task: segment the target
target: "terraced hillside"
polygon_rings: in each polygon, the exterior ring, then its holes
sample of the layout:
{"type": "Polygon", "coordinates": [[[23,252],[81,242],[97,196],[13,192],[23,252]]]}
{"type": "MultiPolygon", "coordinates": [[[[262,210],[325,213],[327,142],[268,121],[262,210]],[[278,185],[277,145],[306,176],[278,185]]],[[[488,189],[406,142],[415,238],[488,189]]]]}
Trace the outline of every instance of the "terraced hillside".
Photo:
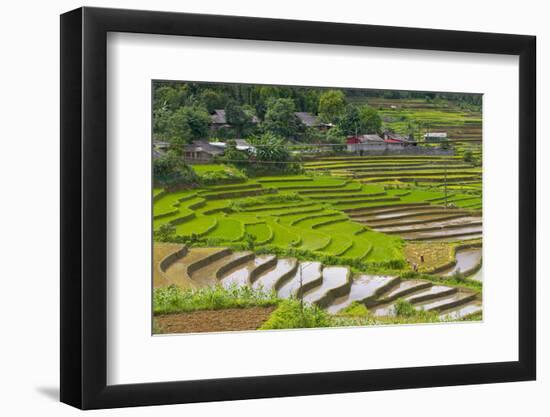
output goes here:
{"type": "Polygon", "coordinates": [[[324,266],[319,262],[301,261],[291,258],[262,255],[257,256],[247,251],[232,251],[227,248],[188,248],[184,245],[156,244],[154,264],[159,273],[155,277],[155,286],[179,285],[184,277],[189,286],[197,288],[219,284],[226,287],[241,286],[248,286],[274,292],[282,299],[296,297],[303,299],[306,304],[314,304],[333,314],[338,314],[355,303],[363,304],[371,310],[375,316],[391,316],[396,314],[395,309],[397,300],[406,300],[418,310],[437,312],[440,318],[446,320],[456,320],[482,311],[480,295],[475,291],[453,286],[435,284],[426,280],[402,280],[395,276],[372,275],[361,273],[353,273],[348,266],[324,266]]]}
{"type": "Polygon", "coordinates": [[[418,156],[414,155],[408,156],[393,156],[360,156],[332,157],[305,163],[305,169],[314,172],[326,172],[336,176],[356,179],[363,183],[401,183],[432,187],[442,185],[446,180],[448,187],[454,184],[477,183],[481,182],[482,169],[464,161],[463,156],[418,156]]]}
{"type": "Polygon", "coordinates": [[[264,177],[236,184],[189,189],[160,195],[154,202],[154,229],[158,232],[163,225],[170,224],[174,236],[181,242],[200,241],[208,245],[225,245],[234,247],[245,244],[256,250],[260,248],[282,250],[294,249],[308,253],[338,257],[345,263],[355,262],[378,263],[403,267],[403,240],[430,237],[434,239],[461,238],[467,235],[479,237],[480,227],[479,210],[481,206],[481,196],[457,192],[450,193],[447,202],[457,208],[443,208],[444,191],[436,189],[398,189],[375,183],[364,183],[356,179],[324,175],[283,177],[264,177]],[[426,235],[411,235],[405,227],[420,223],[426,235]]]}
{"type": "MultiPolygon", "coordinates": [[[[415,155],[361,156],[351,156],[324,158],[304,163],[306,170],[315,173],[325,173],[344,178],[350,178],[362,183],[369,184],[375,183],[383,185],[429,190],[443,191],[447,190],[447,203],[464,208],[475,210],[482,210],[482,169],[479,165],[482,156],[480,143],[470,142],[457,142],[452,145],[455,149],[455,155],[447,156],[415,155]],[[469,152],[469,156],[465,159],[465,152],[469,152]]],[[[439,202],[445,202],[443,197],[439,202]]],[[[433,201],[438,202],[437,197],[433,201]]]]}
{"type": "Polygon", "coordinates": [[[417,140],[421,140],[423,132],[429,128],[430,131],[446,131],[450,139],[482,141],[482,116],[480,110],[473,108],[469,109],[461,107],[452,101],[440,102],[429,102],[424,99],[389,99],[372,97],[368,99],[368,104],[377,109],[387,126],[399,133],[408,134],[412,124],[418,126],[415,135],[417,140]]]}
{"type": "MultiPolygon", "coordinates": [[[[418,170],[426,170],[425,175],[406,176],[388,175],[365,177],[365,172],[359,174],[371,181],[385,181],[389,180],[413,182],[419,186],[431,188],[440,188],[444,186],[437,177],[429,174],[436,172],[443,174],[442,170],[446,164],[448,169],[448,189],[452,190],[481,192],[481,169],[476,167],[481,165],[482,153],[482,116],[480,106],[466,106],[462,103],[445,100],[438,100],[432,101],[421,98],[395,99],[376,97],[367,98],[367,104],[375,108],[383,119],[385,127],[403,135],[408,135],[412,132],[417,141],[422,142],[424,133],[429,132],[446,132],[450,147],[454,152],[454,158],[441,158],[438,162],[434,160],[424,166],[417,166],[418,170]],[[465,152],[469,152],[473,159],[461,165],[465,152]],[[478,162],[473,164],[474,160],[478,162]]],[[[410,166],[401,170],[399,174],[406,174],[407,170],[412,170],[410,166]]],[[[427,144],[423,146],[440,146],[437,144],[427,144]]],[[[411,166],[415,162],[410,160],[411,166]]],[[[356,104],[364,104],[362,101],[356,104]]]]}
{"type": "Polygon", "coordinates": [[[373,229],[386,234],[396,234],[407,240],[425,240],[429,241],[448,240],[465,240],[482,238],[482,220],[481,216],[465,209],[454,209],[444,208],[426,203],[418,203],[396,207],[382,207],[351,209],[347,210],[348,215],[357,222],[367,225],[373,229]]]}

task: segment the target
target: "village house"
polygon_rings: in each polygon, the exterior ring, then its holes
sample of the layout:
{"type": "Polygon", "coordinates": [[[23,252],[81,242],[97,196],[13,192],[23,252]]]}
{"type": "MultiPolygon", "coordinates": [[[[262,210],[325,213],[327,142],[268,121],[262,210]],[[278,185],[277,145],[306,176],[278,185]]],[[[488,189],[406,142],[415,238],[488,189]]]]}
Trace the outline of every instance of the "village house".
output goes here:
{"type": "Polygon", "coordinates": [[[448,140],[447,133],[445,132],[427,132],[424,136],[424,141],[430,143],[436,143],[443,142],[448,140]]]}
{"type": "Polygon", "coordinates": [[[325,131],[333,127],[333,123],[324,123],[320,122],[318,117],[316,115],[306,112],[294,112],[295,116],[298,118],[301,123],[307,127],[316,128],[322,131],[325,131]]]}
{"type": "Polygon", "coordinates": [[[385,131],[383,134],[383,138],[384,142],[391,145],[396,145],[393,147],[416,146],[416,142],[410,137],[405,136],[389,131],[385,131]]]}
{"type": "MultiPolygon", "coordinates": [[[[250,145],[245,139],[230,139],[235,142],[236,148],[237,150],[246,151],[253,153],[255,153],[256,150],[254,146],[250,145]]],[[[225,149],[227,145],[227,141],[225,142],[210,142],[210,145],[219,148],[223,150],[225,150],[225,149]]]]}
{"type": "MultiPolygon", "coordinates": [[[[209,142],[206,140],[196,140],[189,144],[185,145],[183,155],[185,160],[192,163],[194,162],[199,163],[207,163],[212,161],[215,156],[221,155],[224,153],[227,146],[227,142],[209,142]]],[[[243,139],[231,139],[235,142],[237,150],[246,151],[255,154],[256,148],[243,139]]]]}
{"type": "Polygon", "coordinates": [[[153,143],[153,148],[158,151],[162,152],[166,152],[169,148],[170,147],[170,143],[169,142],[156,140],[154,138],[153,143]]]}
{"type": "MultiPolygon", "coordinates": [[[[224,109],[215,109],[213,113],[210,115],[211,119],[211,123],[210,125],[213,130],[218,130],[224,128],[230,128],[232,125],[227,122],[226,113],[224,109]]],[[[255,116],[253,116],[251,122],[255,124],[259,123],[259,119],[255,116]]]]}
{"type": "Polygon", "coordinates": [[[408,137],[389,131],[385,131],[381,136],[374,134],[368,134],[348,136],[346,140],[347,151],[349,152],[362,154],[367,153],[379,154],[389,151],[402,151],[406,149],[412,150],[412,147],[416,147],[417,144],[412,137],[408,137]]]}
{"type": "Polygon", "coordinates": [[[216,130],[223,128],[227,128],[231,126],[227,123],[226,117],[224,109],[216,109],[210,117],[211,117],[211,127],[215,130],[216,130]]]}
{"type": "Polygon", "coordinates": [[[159,141],[154,139],[153,142],[153,159],[157,159],[163,156],[168,150],[170,146],[170,142],[159,141]]]}
{"type": "Polygon", "coordinates": [[[185,161],[192,162],[204,162],[202,163],[210,162],[215,158],[213,157],[223,154],[224,150],[220,147],[214,146],[205,140],[195,140],[190,144],[186,144],[184,147],[183,156],[185,161]]]}
{"type": "Polygon", "coordinates": [[[363,151],[383,150],[387,147],[383,139],[379,136],[375,134],[366,134],[360,135],[348,136],[346,140],[346,144],[348,152],[362,153],[363,151]]]}

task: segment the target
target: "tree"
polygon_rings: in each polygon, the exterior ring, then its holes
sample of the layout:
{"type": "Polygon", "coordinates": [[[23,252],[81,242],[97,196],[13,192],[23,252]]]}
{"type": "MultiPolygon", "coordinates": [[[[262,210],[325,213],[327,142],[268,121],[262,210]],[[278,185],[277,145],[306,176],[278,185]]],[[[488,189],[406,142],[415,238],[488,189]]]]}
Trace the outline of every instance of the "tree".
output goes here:
{"type": "Polygon", "coordinates": [[[169,142],[174,145],[174,149],[181,153],[181,148],[187,143],[193,142],[193,135],[190,126],[186,121],[186,117],[182,116],[182,112],[178,111],[173,112],[166,110],[161,110],[155,115],[154,132],[154,136],[159,139],[169,142]]]}
{"type": "Polygon", "coordinates": [[[292,90],[293,98],[297,111],[308,112],[314,114],[318,113],[319,98],[321,93],[321,90],[313,88],[297,87],[292,90]]]}
{"type": "Polygon", "coordinates": [[[251,144],[256,148],[254,158],[257,164],[254,167],[257,173],[265,173],[282,172],[289,173],[299,171],[299,164],[294,164],[293,159],[291,154],[285,145],[285,140],[277,136],[270,132],[267,132],[259,136],[254,136],[250,138],[251,144]]]}
{"type": "Polygon", "coordinates": [[[242,134],[245,129],[251,126],[252,122],[252,116],[249,112],[245,111],[244,106],[240,106],[235,100],[230,100],[227,105],[225,109],[225,113],[227,122],[235,128],[235,133],[237,138],[240,138],[242,134]]]}
{"type": "Polygon", "coordinates": [[[340,151],[345,148],[345,144],[346,136],[342,130],[339,126],[335,126],[327,131],[326,138],[327,142],[333,145],[332,150],[335,151],[340,151]]]}
{"type": "Polygon", "coordinates": [[[210,117],[206,110],[199,106],[184,106],[186,107],[181,107],[174,111],[168,120],[168,131],[175,132],[189,132],[190,138],[193,139],[199,139],[207,136],[210,122],[210,117]]]}
{"type": "Polygon", "coordinates": [[[201,101],[204,105],[206,109],[210,114],[214,112],[214,110],[224,108],[225,97],[217,91],[211,89],[207,89],[202,91],[200,95],[201,101]]]}
{"type": "Polygon", "coordinates": [[[189,92],[188,93],[187,84],[176,86],[167,85],[163,83],[160,83],[155,85],[154,94],[154,102],[153,100],[154,109],[166,108],[172,111],[186,104],[189,92]]]}
{"type": "Polygon", "coordinates": [[[375,109],[367,105],[360,106],[360,107],[349,105],[345,109],[338,125],[345,135],[365,134],[372,133],[379,133],[382,128],[382,120],[375,109]]]}
{"type": "Polygon", "coordinates": [[[153,174],[154,182],[163,186],[172,186],[178,184],[184,184],[189,185],[198,183],[198,177],[192,168],[183,162],[181,158],[176,154],[172,152],[168,152],[168,153],[158,158],[154,159],[153,166],[153,174]]]}
{"type": "Polygon", "coordinates": [[[357,106],[352,105],[348,105],[345,109],[342,116],[339,121],[338,126],[345,135],[354,135],[363,133],[367,133],[362,131],[361,124],[360,115],[357,106]]]}
{"type": "Polygon", "coordinates": [[[312,143],[319,143],[326,142],[327,138],[326,134],[318,129],[317,127],[306,127],[303,134],[301,135],[300,140],[301,142],[312,143]]]}
{"type": "Polygon", "coordinates": [[[294,113],[295,111],[295,106],[292,99],[282,98],[274,99],[268,103],[262,126],[263,130],[272,134],[286,138],[295,136],[298,130],[298,122],[294,113]]]}
{"type": "Polygon", "coordinates": [[[359,108],[359,112],[360,124],[363,131],[367,133],[380,133],[382,128],[382,120],[377,111],[377,110],[367,105],[364,105],[359,108]]]}
{"type": "Polygon", "coordinates": [[[344,112],[346,104],[345,100],[345,96],[343,92],[339,90],[329,90],[323,93],[322,93],[319,99],[319,116],[321,120],[326,123],[336,123],[344,112]]]}
{"type": "Polygon", "coordinates": [[[170,149],[173,153],[179,157],[183,157],[185,146],[186,145],[192,142],[192,135],[190,130],[188,126],[184,125],[179,128],[178,134],[171,136],[169,140],[170,144],[170,149]]]}
{"type": "Polygon", "coordinates": [[[260,136],[252,137],[251,142],[256,148],[255,156],[257,161],[266,162],[286,162],[290,160],[290,154],[284,143],[283,139],[269,132],[267,132],[260,136]]]}

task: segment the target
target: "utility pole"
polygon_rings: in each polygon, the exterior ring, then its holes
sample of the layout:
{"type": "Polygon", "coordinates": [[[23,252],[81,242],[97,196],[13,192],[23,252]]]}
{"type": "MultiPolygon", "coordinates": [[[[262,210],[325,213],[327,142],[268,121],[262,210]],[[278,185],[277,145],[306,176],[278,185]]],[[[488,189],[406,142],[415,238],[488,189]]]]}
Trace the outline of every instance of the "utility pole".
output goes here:
{"type": "Polygon", "coordinates": [[[448,206],[447,199],[447,161],[445,161],[444,164],[444,190],[445,204],[445,208],[446,210],[448,206]]]}
{"type": "MultiPolygon", "coordinates": [[[[355,141],[358,141],[358,127],[356,122],[355,125],[355,141]]],[[[360,143],[356,143],[356,145],[355,145],[357,148],[357,153],[359,153],[360,143]]]]}
{"type": "Polygon", "coordinates": [[[426,123],[427,129],[427,133],[425,137],[425,142],[427,137],[428,139],[429,137],[430,123],[428,122],[426,123]]]}
{"type": "Polygon", "coordinates": [[[303,289],[303,284],[302,267],[302,263],[300,263],[299,266],[299,281],[300,285],[299,289],[300,297],[300,308],[303,315],[303,292],[302,287],[303,289]]]}

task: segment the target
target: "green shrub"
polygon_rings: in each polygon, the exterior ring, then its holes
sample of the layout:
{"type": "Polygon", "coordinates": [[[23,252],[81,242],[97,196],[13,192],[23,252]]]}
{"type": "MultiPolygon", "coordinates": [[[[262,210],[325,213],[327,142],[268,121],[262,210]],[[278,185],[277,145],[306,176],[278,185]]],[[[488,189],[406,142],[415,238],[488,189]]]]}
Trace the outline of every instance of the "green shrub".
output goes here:
{"type": "Polygon", "coordinates": [[[410,322],[416,322],[420,323],[423,322],[427,323],[432,322],[439,322],[439,316],[437,312],[433,311],[417,310],[411,303],[407,301],[402,299],[398,299],[395,304],[395,314],[397,319],[402,319],[406,320],[410,322]]]}
{"type": "Polygon", "coordinates": [[[226,169],[214,171],[208,171],[203,173],[199,176],[199,180],[201,184],[206,185],[211,185],[224,184],[236,182],[243,182],[248,179],[247,175],[243,172],[235,168],[227,167],[226,169]]]}
{"type": "Polygon", "coordinates": [[[302,201],[305,199],[296,193],[275,194],[277,190],[268,188],[267,190],[271,190],[270,194],[259,197],[254,197],[242,198],[237,200],[233,200],[230,205],[230,208],[235,211],[240,211],[250,207],[264,204],[275,203],[282,203],[302,201]]]}
{"type": "Polygon", "coordinates": [[[338,314],[342,316],[365,317],[370,314],[366,306],[362,303],[355,301],[347,307],[338,313],[338,314]]]}
{"type": "Polygon", "coordinates": [[[250,156],[250,153],[246,151],[237,149],[236,144],[234,140],[228,140],[226,143],[226,148],[223,155],[215,157],[215,162],[222,162],[240,169],[248,169],[250,156]]]}
{"type": "Polygon", "coordinates": [[[154,160],[153,165],[153,177],[155,183],[164,187],[169,187],[177,185],[195,185],[200,182],[199,178],[193,169],[188,165],[184,163],[179,156],[172,152],[168,152],[168,153],[154,160]]]}
{"type": "Polygon", "coordinates": [[[270,317],[260,328],[261,330],[276,329],[311,328],[326,327],[330,327],[330,317],[327,312],[314,305],[305,305],[301,306],[300,302],[296,300],[284,300],[279,305],[277,309],[272,313],[270,317]]]}
{"type": "Polygon", "coordinates": [[[398,299],[395,303],[395,312],[397,316],[411,317],[417,314],[417,311],[412,304],[407,301],[402,299],[398,299]]]}
{"type": "Polygon", "coordinates": [[[159,229],[154,231],[154,241],[159,242],[170,242],[174,240],[176,231],[175,226],[169,223],[165,223],[167,224],[162,224],[159,228],[159,229]]]}

